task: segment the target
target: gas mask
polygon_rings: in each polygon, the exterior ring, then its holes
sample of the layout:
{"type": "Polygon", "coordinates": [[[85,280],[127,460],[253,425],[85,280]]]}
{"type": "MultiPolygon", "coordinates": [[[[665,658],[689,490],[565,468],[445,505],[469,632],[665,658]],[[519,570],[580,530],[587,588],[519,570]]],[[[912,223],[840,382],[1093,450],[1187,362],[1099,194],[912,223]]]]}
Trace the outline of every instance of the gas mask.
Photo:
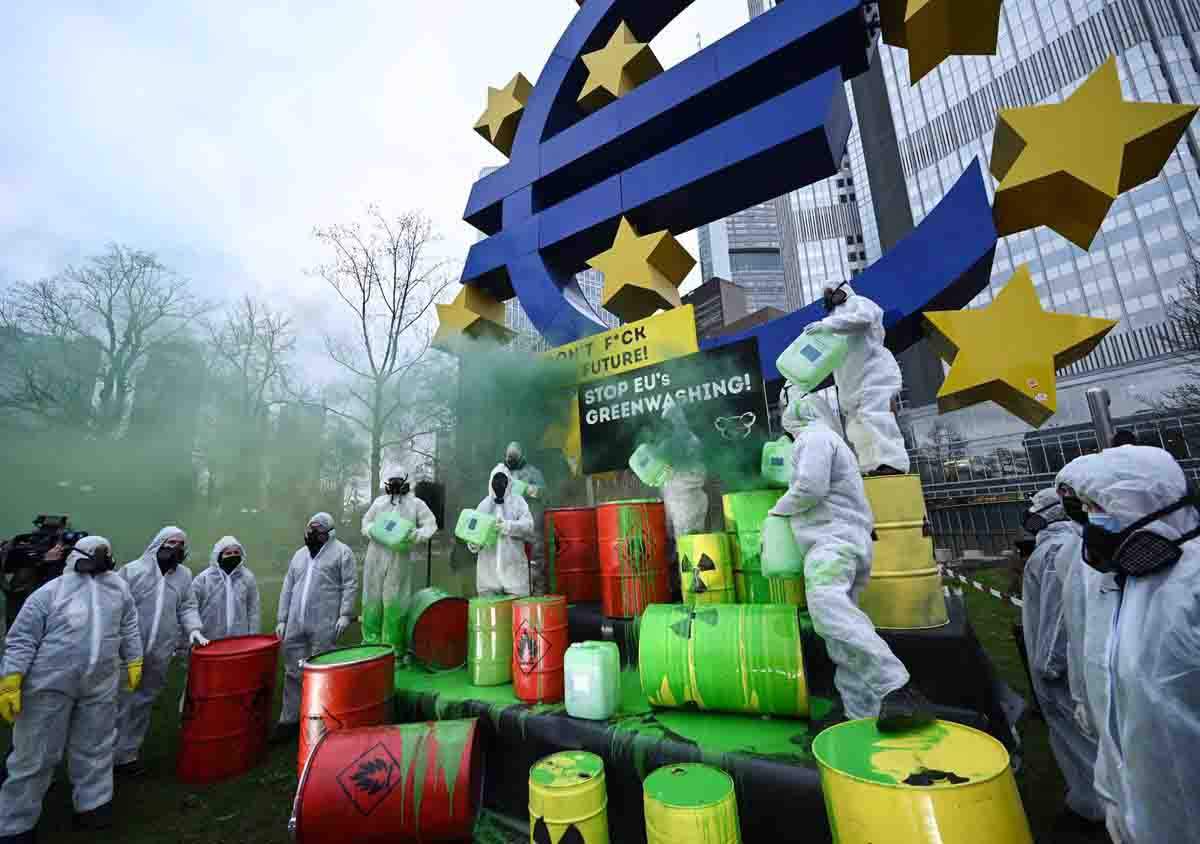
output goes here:
{"type": "Polygon", "coordinates": [[[410,485],[406,477],[389,478],[385,486],[385,492],[391,496],[403,496],[408,494],[410,490],[410,485]]]}
{"type": "Polygon", "coordinates": [[[1021,519],[1022,525],[1027,532],[1036,536],[1039,532],[1047,527],[1049,523],[1044,516],[1040,515],[1056,506],[1060,502],[1052,502],[1052,503],[1037,510],[1030,508],[1025,509],[1021,515],[1021,519]]]}
{"type": "Polygon", "coordinates": [[[1142,528],[1164,516],[1189,506],[1196,507],[1196,500],[1190,492],[1175,503],[1142,517],[1123,529],[1116,517],[1106,513],[1089,514],[1083,537],[1083,559],[1092,568],[1103,573],[1114,573],[1130,576],[1146,575],[1173,565],[1182,557],[1182,545],[1200,535],[1200,528],[1185,533],[1178,539],[1170,539],[1142,528]]]}
{"type": "Polygon", "coordinates": [[[1086,526],[1088,522],[1088,517],[1080,499],[1073,495],[1064,495],[1062,498],[1062,504],[1065,512],[1069,519],[1079,525],[1086,526]]]}
{"type": "Polygon", "coordinates": [[[159,547],[156,553],[156,560],[161,573],[165,575],[174,570],[186,557],[186,549],[182,546],[169,546],[165,544],[159,547]]]}
{"type": "Polygon", "coordinates": [[[508,477],[502,473],[498,473],[491,479],[491,488],[494,495],[494,499],[496,503],[501,503],[504,499],[505,493],[508,487],[509,481],[508,477]]]}
{"type": "Polygon", "coordinates": [[[835,308],[845,303],[848,298],[848,294],[842,289],[847,282],[843,282],[835,288],[826,288],[823,293],[823,305],[826,313],[832,313],[835,308]]]}
{"type": "Polygon", "coordinates": [[[514,471],[518,470],[524,466],[525,462],[522,451],[518,447],[511,446],[506,450],[505,465],[510,471],[514,471]]]}
{"type": "Polygon", "coordinates": [[[74,552],[80,555],[74,564],[75,571],[81,574],[97,575],[113,570],[115,566],[109,549],[103,545],[89,553],[76,548],[74,552]]]}
{"type": "Polygon", "coordinates": [[[314,526],[309,526],[306,531],[304,537],[304,542],[309,551],[311,556],[315,557],[322,547],[327,543],[329,536],[329,532],[314,526]]]}
{"type": "Polygon", "coordinates": [[[241,554],[234,554],[221,556],[218,561],[219,566],[226,574],[230,574],[241,564],[243,559],[241,554]]]}

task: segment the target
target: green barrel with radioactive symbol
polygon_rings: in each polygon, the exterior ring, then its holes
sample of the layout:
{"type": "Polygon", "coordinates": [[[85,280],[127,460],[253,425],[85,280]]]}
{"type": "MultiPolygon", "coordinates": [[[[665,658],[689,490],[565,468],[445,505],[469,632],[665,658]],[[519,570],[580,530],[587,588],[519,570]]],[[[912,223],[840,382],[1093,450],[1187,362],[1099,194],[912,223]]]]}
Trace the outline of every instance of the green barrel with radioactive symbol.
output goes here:
{"type": "Polygon", "coordinates": [[[607,798],[603,760],[597,755],[583,751],[565,751],[543,758],[531,767],[529,779],[530,844],[608,844],[607,798]]]}
{"type": "Polygon", "coordinates": [[[641,622],[639,644],[639,670],[641,689],[652,706],[668,708],[696,707],[706,710],[789,717],[808,717],[809,697],[804,668],[797,608],[790,605],[704,605],[692,607],[655,604],[646,609],[641,622]]]}
{"type": "Polygon", "coordinates": [[[677,546],[683,602],[687,606],[715,604],[731,604],[737,602],[734,584],[733,557],[729,539],[724,533],[686,535],[678,539],[677,546]]]}

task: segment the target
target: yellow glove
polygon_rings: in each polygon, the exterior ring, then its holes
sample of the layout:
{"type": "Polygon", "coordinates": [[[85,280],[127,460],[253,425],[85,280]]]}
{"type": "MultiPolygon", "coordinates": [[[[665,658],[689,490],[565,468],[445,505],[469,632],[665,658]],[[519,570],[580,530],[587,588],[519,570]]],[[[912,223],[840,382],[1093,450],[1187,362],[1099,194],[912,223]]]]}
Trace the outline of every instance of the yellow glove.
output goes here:
{"type": "Polygon", "coordinates": [[[0,716],[11,725],[21,712],[21,694],[22,674],[9,674],[0,679],[0,716]]]}
{"type": "Polygon", "coordinates": [[[140,685],[143,667],[143,658],[138,658],[128,663],[126,667],[127,673],[127,682],[125,688],[126,691],[136,691],[140,685]]]}

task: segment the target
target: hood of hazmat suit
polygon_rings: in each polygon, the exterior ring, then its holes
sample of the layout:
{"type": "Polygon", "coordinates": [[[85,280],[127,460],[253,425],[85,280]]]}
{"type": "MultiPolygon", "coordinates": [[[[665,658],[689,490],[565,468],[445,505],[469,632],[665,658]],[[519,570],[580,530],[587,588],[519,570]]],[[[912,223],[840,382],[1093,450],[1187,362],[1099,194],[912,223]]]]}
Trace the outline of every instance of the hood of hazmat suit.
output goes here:
{"type": "MultiPolygon", "coordinates": [[[[1109,772],[1109,782],[1118,789],[1119,827],[1127,841],[1185,841],[1194,838],[1200,826],[1200,803],[1195,796],[1195,784],[1200,778],[1200,648],[1200,540],[1184,542],[1179,561],[1146,575],[1126,577],[1117,594],[1109,646],[1109,698],[1100,737],[1103,755],[1110,751],[1115,770],[1109,772]]],[[[1153,447],[1123,446],[1094,455],[1073,477],[1080,497],[1098,504],[1126,525],[1176,503],[1188,493],[1184,471],[1166,451],[1153,447]]],[[[1200,518],[1190,506],[1153,521],[1146,529],[1171,541],[1196,528],[1200,518]]]]}
{"type": "Polygon", "coordinates": [[[157,560],[157,552],[164,542],[175,537],[184,538],[186,550],[186,533],[178,527],[168,526],[160,530],[139,558],[126,564],[118,571],[126,581],[137,607],[145,661],[143,679],[143,686],[153,681],[152,675],[160,668],[165,675],[166,667],[179,641],[202,627],[192,586],[192,574],[189,568],[181,563],[164,576],[161,572],[157,560]]]}
{"type": "Polygon", "coordinates": [[[277,615],[277,623],[286,625],[284,643],[308,637],[328,647],[334,642],[337,622],[341,616],[352,617],[358,588],[356,564],[352,550],[337,538],[332,517],[327,513],[317,513],[307,523],[316,523],[329,533],[329,539],[314,557],[306,546],[301,546],[294,554],[284,579],[277,615]]]}
{"type": "Polygon", "coordinates": [[[530,580],[529,563],[524,544],[533,541],[535,528],[532,514],[526,501],[511,491],[511,473],[503,463],[498,463],[489,475],[486,495],[477,508],[478,512],[494,515],[503,522],[501,534],[495,545],[480,550],[477,565],[477,591],[481,594],[501,593],[522,596],[530,595],[530,580]],[[510,479],[510,486],[501,502],[497,503],[492,490],[492,479],[498,475],[505,475],[510,479]]]}
{"type": "Polygon", "coordinates": [[[707,476],[704,464],[702,443],[689,427],[682,407],[677,403],[663,412],[663,421],[668,433],[657,447],[674,470],[662,487],[663,500],[671,536],[677,540],[681,536],[703,533],[707,524],[708,496],[705,487],[707,476]]]}
{"type": "Polygon", "coordinates": [[[848,337],[849,345],[845,360],[833,375],[846,420],[846,435],[856,450],[861,471],[867,474],[886,464],[906,474],[910,467],[908,453],[891,405],[893,398],[899,394],[902,386],[901,373],[896,359],[884,345],[883,311],[873,300],[855,293],[850,285],[842,286],[848,300],[819,322],[820,329],[848,337]]]}
{"type": "Polygon", "coordinates": [[[258,633],[261,628],[260,594],[255,576],[248,567],[244,547],[235,537],[225,536],[215,544],[210,555],[209,565],[192,580],[204,636],[210,640],[258,633]],[[220,564],[221,553],[234,548],[240,552],[243,561],[230,573],[226,573],[220,564]]]}

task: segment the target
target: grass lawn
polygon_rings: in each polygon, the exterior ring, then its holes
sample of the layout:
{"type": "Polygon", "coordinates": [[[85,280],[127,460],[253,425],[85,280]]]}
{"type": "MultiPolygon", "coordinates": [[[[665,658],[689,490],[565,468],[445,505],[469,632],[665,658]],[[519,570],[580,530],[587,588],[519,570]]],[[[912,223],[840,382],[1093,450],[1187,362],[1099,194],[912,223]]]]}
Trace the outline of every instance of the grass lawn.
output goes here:
{"type": "MultiPolygon", "coordinates": [[[[169,687],[158,700],[142,757],[149,771],[143,779],[116,783],[114,828],[102,834],[73,831],[70,790],[64,765],[45,801],[39,840],[59,844],[239,844],[243,842],[288,843],[287,825],[296,786],[296,744],[272,748],[266,763],[238,780],[211,786],[191,787],[179,784],[173,775],[178,732],[178,702],[184,679],[180,664],[171,673],[169,687]]],[[[1045,724],[1029,718],[1022,727],[1026,745],[1024,770],[1018,777],[1024,802],[1039,841],[1050,841],[1049,827],[1063,804],[1064,785],[1048,749],[1045,724]]],[[[1023,694],[1028,695],[1027,682],[1010,632],[1020,610],[967,587],[966,594],[972,620],[983,643],[1005,679],[1023,694]]],[[[278,573],[260,573],[264,626],[272,629],[281,579],[278,573]]],[[[504,831],[491,818],[483,818],[476,840],[485,844],[502,844],[523,840],[504,831]]],[[[435,585],[464,587],[471,578],[452,575],[444,565],[435,565],[435,585]]],[[[1003,588],[1007,573],[984,572],[981,578],[1003,588]]],[[[354,625],[344,637],[345,644],[359,641],[359,630],[354,625]]],[[[6,753],[9,730],[0,730],[6,753]]],[[[280,672],[275,704],[278,708],[282,676],[280,672]]],[[[1061,837],[1054,844],[1068,844],[1061,837]]]]}

